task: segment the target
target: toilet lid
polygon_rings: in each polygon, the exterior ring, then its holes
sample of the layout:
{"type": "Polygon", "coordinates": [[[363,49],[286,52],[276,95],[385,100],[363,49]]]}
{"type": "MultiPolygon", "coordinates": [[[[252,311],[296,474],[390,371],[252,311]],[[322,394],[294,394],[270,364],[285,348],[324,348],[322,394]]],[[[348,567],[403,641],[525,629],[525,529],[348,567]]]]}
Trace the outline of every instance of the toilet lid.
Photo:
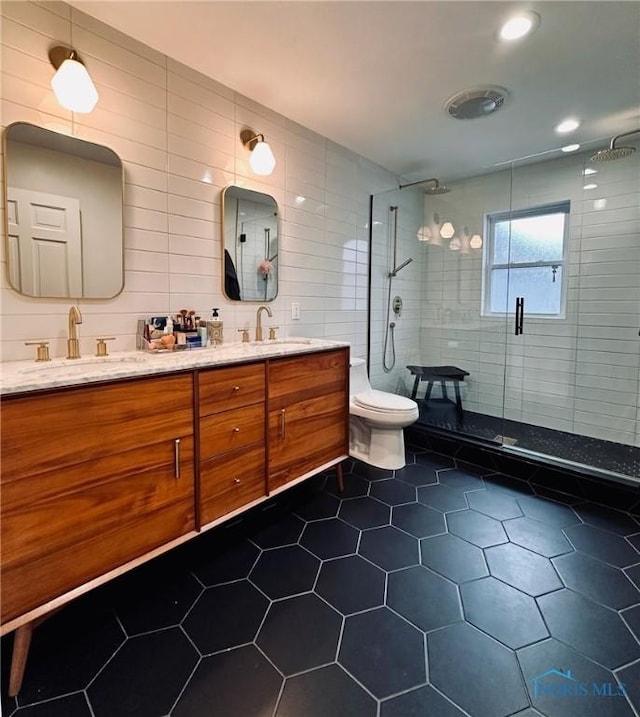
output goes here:
{"type": "Polygon", "coordinates": [[[364,392],[354,395],[354,402],[361,407],[377,410],[390,411],[405,411],[414,409],[416,405],[414,401],[408,398],[390,393],[376,390],[364,392]]]}

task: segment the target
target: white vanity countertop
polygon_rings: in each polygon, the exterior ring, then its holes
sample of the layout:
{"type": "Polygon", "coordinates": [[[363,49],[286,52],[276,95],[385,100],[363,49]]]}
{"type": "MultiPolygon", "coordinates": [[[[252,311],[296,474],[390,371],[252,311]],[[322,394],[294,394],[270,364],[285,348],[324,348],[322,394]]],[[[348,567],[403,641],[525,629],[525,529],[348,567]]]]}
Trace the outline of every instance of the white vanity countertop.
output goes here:
{"type": "Polygon", "coordinates": [[[191,369],[229,365],[261,359],[301,354],[350,346],[345,342],[303,338],[282,338],[270,341],[226,344],[217,347],[160,353],[150,353],[141,351],[114,353],[106,357],[87,356],[76,360],[56,358],[49,362],[17,361],[0,364],[0,395],[5,395],[63,387],[76,386],[131,377],[142,377],[191,369]]]}

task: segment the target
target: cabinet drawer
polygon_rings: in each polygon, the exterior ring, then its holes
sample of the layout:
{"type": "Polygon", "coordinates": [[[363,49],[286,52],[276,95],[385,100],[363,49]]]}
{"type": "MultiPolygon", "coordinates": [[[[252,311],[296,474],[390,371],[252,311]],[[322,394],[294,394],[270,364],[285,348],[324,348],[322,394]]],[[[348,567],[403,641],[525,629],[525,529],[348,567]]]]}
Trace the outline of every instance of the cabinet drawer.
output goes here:
{"type": "Polygon", "coordinates": [[[348,404],[344,392],[336,392],[329,395],[298,402],[286,408],[269,412],[269,490],[273,490],[327,462],[348,454],[348,404]]]}
{"type": "Polygon", "coordinates": [[[270,360],[268,372],[268,390],[269,410],[276,409],[294,402],[341,391],[348,393],[348,348],[283,359],[270,360]]]}
{"type": "Polygon", "coordinates": [[[256,364],[241,365],[203,371],[199,371],[199,416],[204,416],[265,401],[265,364],[261,362],[256,364]]]}
{"type": "Polygon", "coordinates": [[[224,460],[213,459],[202,463],[200,473],[201,523],[204,525],[265,495],[265,460],[264,447],[260,446],[249,450],[238,450],[226,456],[224,460]]]}
{"type": "Polygon", "coordinates": [[[202,460],[257,443],[264,445],[265,429],[265,418],[264,403],[227,411],[203,418],[200,422],[200,452],[202,460]]]}
{"type": "Polygon", "coordinates": [[[107,454],[121,454],[129,450],[193,434],[193,382],[191,374],[167,377],[146,379],[109,385],[66,390],[43,396],[27,396],[3,400],[1,444],[2,452],[2,484],[49,471],[61,471],[62,467],[101,460],[107,454]]]}
{"type": "Polygon", "coordinates": [[[167,441],[55,471],[12,481],[3,487],[1,538],[2,542],[2,616],[5,621],[36,607],[181,535],[195,529],[193,438],[189,436],[180,440],[180,478],[176,477],[175,442],[167,441]]]}

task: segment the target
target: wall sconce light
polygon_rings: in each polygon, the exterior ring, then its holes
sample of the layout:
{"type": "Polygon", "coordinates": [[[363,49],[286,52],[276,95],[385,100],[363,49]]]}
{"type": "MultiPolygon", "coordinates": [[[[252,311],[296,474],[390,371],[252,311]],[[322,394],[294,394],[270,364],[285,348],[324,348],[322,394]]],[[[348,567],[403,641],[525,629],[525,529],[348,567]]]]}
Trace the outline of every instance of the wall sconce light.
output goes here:
{"type": "Polygon", "coordinates": [[[430,228],[425,224],[418,229],[417,236],[418,241],[424,242],[428,242],[431,240],[432,236],[430,228]]]}
{"type": "Polygon", "coordinates": [[[482,237],[478,234],[477,233],[473,235],[472,235],[469,243],[471,248],[474,249],[479,249],[482,247],[483,243],[482,237]]]}
{"type": "Polygon", "coordinates": [[[255,174],[266,176],[271,174],[276,164],[276,160],[270,147],[264,138],[264,134],[257,134],[252,130],[247,128],[242,130],[240,135],[243,145],[252,152],[249,161],[250,167],[255,174]]]}
{"type": "Polygon", "coordinates": [[[56,71],[51,81],[51,86],[60,105],[69,110],[80,113],[88,113],[93,110],[98,100],[98,93],[88,72],[75,50],[64,46],[54,46],[48,53],[50,61],[56,71]]]}

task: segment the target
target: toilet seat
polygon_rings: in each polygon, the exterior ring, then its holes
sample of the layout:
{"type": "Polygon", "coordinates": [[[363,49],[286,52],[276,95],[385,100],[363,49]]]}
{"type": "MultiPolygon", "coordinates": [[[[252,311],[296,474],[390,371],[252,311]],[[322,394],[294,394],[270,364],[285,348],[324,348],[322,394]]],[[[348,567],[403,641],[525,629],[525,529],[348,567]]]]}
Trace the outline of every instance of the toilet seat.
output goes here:
{"type": "Polygon", "coordinates": [[[415,402],[408,398],[390,393],[372,389],[372,390],[360,393],[353,396],[353,400],[356,405],[371,411],[399,416],[403,414],[413,414],[417,407],[415,402]]]}

